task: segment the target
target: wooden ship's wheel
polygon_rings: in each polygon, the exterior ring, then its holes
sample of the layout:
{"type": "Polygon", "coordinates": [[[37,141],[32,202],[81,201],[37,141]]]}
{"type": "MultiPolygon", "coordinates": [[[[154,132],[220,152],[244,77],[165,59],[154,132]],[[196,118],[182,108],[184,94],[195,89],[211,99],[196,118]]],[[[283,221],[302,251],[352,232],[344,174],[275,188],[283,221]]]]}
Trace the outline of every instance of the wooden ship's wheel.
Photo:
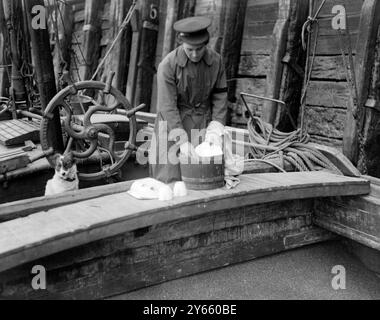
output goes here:
{"type": "MultiPolygon", "coordinates": [[[[51,101],[47,107],[41,125],[41,143],[43,151],[47,152],[53,148],[52,144],[54,132],[49,128],[54,118],[54,114],[59,110],[63,135],[65,153],[72,152],[75,159],[82,163],[91,158],[101,163],[100,168],[97,172],[78,172],[79,179],[85,181],[97,180],[110,177],[118,173],[121,168],[136,149],[135,145],[137,131],[136,112],[143,109],[145,105],[134,108],[122,93],[111,85],[113,76],[111,76],[106,83],[97,81],[84,81],[70,85],[58,93],[51,101]],[[129,127],[127,137],[123,137],[122,141],[117,141],[116,133],[109,123],[116,122],[129,127]]],[[[47,158],[49,162],[54,167],[53,154],[47,158]]],[[[57,154],[58,150],[54,150],[57,154]]]]}

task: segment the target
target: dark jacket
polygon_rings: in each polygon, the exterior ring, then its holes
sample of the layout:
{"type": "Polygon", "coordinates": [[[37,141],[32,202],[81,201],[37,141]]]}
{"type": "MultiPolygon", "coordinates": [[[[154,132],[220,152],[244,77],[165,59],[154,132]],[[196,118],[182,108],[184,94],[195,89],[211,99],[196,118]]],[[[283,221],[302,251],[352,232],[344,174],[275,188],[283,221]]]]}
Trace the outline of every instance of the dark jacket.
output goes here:
{"type": "Polygon", "coordinates": [[[151,177],[166,183],[182,180],[179,164],[172,161],[174,154],[178,154],[180,144],[187,140],[191,142],[191,129],[206,129],[210,121],[218,121],[225,125],[227,114],[227,87],[225,69],[221,56],[213,50],[208,47],[200,63],[194,63],[188,59],[183,47],[180,46],[166,57],[158,67],[158,113],[155,128],[155,136],[152,141],[150,161],[150,169],[151,177]],[[184,132],[179,142],[168,135],[175,129],[182,129],[184,132]]]}

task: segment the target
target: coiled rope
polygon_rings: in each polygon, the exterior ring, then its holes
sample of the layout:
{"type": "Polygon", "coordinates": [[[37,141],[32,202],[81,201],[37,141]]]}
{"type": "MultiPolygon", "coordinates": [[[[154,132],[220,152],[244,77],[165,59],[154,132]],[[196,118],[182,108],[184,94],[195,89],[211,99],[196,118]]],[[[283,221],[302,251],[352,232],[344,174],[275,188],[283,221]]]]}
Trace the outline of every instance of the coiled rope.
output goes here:
{"type": "Polygon", "coordinates": [[[264,162],[271,165],[277,169],[283,169],[279,171],[284,171],[287,163],[300,172],[315,171],[322,169],[332,171],[340,175],[343,175],[341,171],[325,156],[319,151],[307,143],[311,140],[308,135],[303,135],[300,139],[300,129],[290,133],[284,133],[274,129],[272,125],[268,124],[258,117],[255,117],[248,122],[249,137],[251,145],[251,151],[249,157],[245,162],[264,162]],[[273,151],[267,154],[268,146],[273,151]],[[279,168],[278,163],[282,163],[282,168],[279,168]]]}

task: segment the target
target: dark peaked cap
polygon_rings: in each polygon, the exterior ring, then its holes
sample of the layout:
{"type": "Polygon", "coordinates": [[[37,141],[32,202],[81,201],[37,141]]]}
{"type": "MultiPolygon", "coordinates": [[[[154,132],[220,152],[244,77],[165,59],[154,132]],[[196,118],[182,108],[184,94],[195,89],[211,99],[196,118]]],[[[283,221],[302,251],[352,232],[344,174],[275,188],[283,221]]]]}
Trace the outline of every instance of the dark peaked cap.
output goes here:
{"type": "Polygon", "coordinates": [[[207,29],[211,26],[211,19],[206,17],[200,16],[192,17],[188,18],[178,21],[174,24],[174,30],[178,32],[179,36],[182,41],[192,45],[200,45],[206,43],[209,39],[210,35],[207,29]]]}

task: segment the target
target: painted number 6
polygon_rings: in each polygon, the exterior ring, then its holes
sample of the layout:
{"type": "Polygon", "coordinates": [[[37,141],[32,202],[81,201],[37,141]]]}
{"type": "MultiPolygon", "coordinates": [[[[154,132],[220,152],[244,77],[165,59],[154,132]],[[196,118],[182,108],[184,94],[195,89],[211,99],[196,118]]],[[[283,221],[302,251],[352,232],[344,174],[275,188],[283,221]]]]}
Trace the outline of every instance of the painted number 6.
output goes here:
{"type": "Polygon", "coordinates": [[[157,7],[153,4],[151,4],[150,9],[150,19],[152,20],[156,20],[158,17],[158,12],[157,7]]]}

